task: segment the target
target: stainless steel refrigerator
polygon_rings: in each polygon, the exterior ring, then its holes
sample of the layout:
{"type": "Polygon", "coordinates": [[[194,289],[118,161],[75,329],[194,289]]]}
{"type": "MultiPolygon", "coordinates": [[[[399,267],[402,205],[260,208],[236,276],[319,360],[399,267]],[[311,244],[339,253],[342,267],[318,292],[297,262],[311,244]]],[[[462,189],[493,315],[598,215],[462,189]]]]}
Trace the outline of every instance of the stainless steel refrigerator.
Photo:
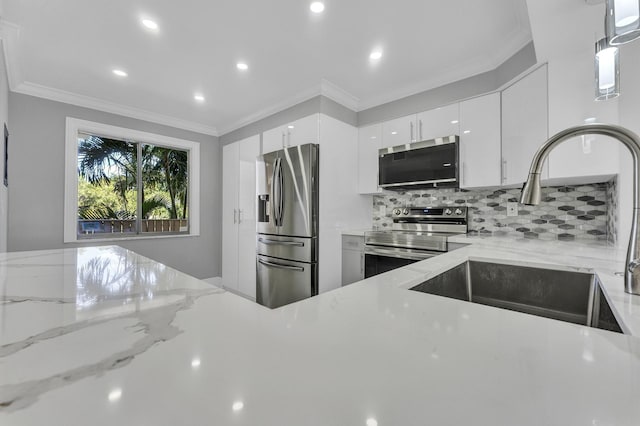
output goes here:
{"type": "Polygon", "coordinates": [[[256,164],[257,172],[257,281],[256,302],[273,309],[318,294],[318,204],[319,146],[315,144],[304,144],[265,154],[259,157],[256,164]]]}

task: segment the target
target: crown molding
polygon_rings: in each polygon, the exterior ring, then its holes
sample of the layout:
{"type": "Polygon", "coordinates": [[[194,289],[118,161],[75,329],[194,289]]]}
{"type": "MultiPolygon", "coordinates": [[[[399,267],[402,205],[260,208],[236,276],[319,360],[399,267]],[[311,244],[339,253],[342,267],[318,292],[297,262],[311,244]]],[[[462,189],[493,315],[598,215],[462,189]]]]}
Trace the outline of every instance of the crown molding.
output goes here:
{"type": "Polygon", "coordinates": [[[199,123],[181,119],[136,108],[95,98],[82,95],[28,82],[23,82],[13,89],[14,92],[46,99],[101,111],[172,127],[218,137],[218,132],[216,128],[199,123]]]}
{"type": "Polygon", "coordinates": [[[12,91],[23,81],[22,71],[19,65],[18,54],[18,41],[20,30],[20,26],[0,18],[0,39],[2,39],[3,51],[9,87],[12,91]]]}
{"type": "Polygon", "coordinates": [[[437,77],[425,80],[413,85],[409,85],[399,89],[389,91],[359,102],[359,107],[358,111],[361,111],[395,101],[430,90],[434,89],[484,73],[489,72],[494,70],[532,41],[531,35],[523,35],[519,37],[514,36],[509,38],[509,42],[505,47],[495,54],[487,57],[482,60],[473,59],[464,64],[452,68],[440,70],[437,77]]]}
{"type": "Polygon", "coordinates": [[[253,123],[301,103],[320,95],[322,94],[319,86],[307,89],[295,95],[276,103],[234,122],[227,126],[221,127],[219,130],[220,135],[224,135],[253,123]]]}
{"type": "Polygon", "coordinates": [[[325,79],[322,79],[320,85],[320,93],[324,96],[338,103],[347,108],[357,112],[359,109],[360,99],[338,86],[331,82],[325,79]]]}

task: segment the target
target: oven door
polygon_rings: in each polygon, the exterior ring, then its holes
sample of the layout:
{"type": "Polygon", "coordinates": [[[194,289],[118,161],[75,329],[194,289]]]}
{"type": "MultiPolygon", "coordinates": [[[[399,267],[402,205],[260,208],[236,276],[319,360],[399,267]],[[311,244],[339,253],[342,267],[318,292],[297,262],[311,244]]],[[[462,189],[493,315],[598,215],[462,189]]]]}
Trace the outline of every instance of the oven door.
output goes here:
{"type": "Polygon", "coordinates": [[[442,254],[443,252],[432,251],[411,249],[396,247],[383,246],[365,245],[365,279],[407,265],[442,254]]]}

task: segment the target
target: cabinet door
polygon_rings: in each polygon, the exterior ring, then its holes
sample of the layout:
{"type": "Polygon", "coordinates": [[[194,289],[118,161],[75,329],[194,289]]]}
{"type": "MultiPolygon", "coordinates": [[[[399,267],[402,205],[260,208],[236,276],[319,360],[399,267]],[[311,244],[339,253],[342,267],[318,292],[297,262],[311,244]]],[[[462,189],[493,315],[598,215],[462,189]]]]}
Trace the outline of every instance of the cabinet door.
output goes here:
{"type": "Polygon", "coordinates": [[[287,146],[296,146],[311,143],[319,143],[319,118],[318,114],[313,114],[313,115],[300,119],[290,123],[285,126],[286,135],[285,144],[287,146]]]}
{"type": "MultiPolygon", "coordinates": [[[[538,148],[547,140],[548,133],[547,68],[545,65],[532,72],[502,92],[502,122],[503,184],[510,185],[523,183],[526,179],[534,155],[538,148]]],[[[546,163],[541,178],[544,179],[548,176],[546,163]]]]}
{"type": "Polygon", "coordinates": [[[281,126],[267,131],[263,132],[262,139],[262,153],[264,154],[282,149],[284,146],[284,142],[286,135],[284,130],[281,126]]]}
{"type": "Polygon", "coordinates": [[[256,294],[256,170],[256,158],[259,154],[259,136],[255,136],[238,142],[239,146],[238,177],[238,207],[239,211],[238,218],[238,291],[255,300],[256,294]]]}
{"type": "Polygon", "coordinates": [[[364,279],[364,237],[362,236],[342,235],[342,286],[344,286],[364,279]]]}
{"type": "Polygon", "coordinates": [[[223,146],[223,190],[222,227],[223,233],[222,237],[223,241],[222,260],[222,278],[223,286],[234,290],[238,290],[238,228],[237,223],[238,211],[238,174],[239,152],[239,144],[238,142],[223,146]]]}
{"type": "Polygon", "coordinates": [[[351,250],[342,250],[342,286],[344,286],[364,279],[364,253],[362,252],[351,250]]]}
{"type": "Polygon", "coordinates": [[[388,147],[397,145],[408,144],[416,141],[417,134],[416,123],[415,121],[416,117],[415,115],[408,116],[384,122],[382,125],[382,147],[388,147]]]}
{"type": "Polygon", "coordinates": [[[459,135],[459,103],[448,105],[417,114],[417,135],[416,137],[418,141],[435,139],[441,137],[453,135],[459,135]]]}
{"type": "Polygon", "coordinates": [[[375,125],[364,127],[359,129],[358,149],[358,192],[362,194],[367,194],[376,193],[380,191],[378,187],[378,151],[381,147],[382,131],[382,124],[375,124],[375,125]]]}
{"type": "MultiPolygon", "coordinates": [[[[618,102],[594,102],[593,89],[593,52],[587,50],[577,54],[557,59],[548,64],[549,103],[549,136],[569,127],[589,122],[610,123],[618,123],[620,115],[618,102]]],[[[615,140],[605,136],[588,135],[572,138],[562,143],[552,150],[549,156],[549,179],[560,178],[590,178],[601,183],[609,178],[595,179],[599,176],[612,175],[619,172],[618,152],[621,145],[615,140]]],[[[628,99],[634,99],[628,92],[627,86],[631,81],[625,80],[623,89],[628,99]]]]}
{"type": "Polygon", "coordinates": [[[501,185],[501,132],[500,109],[500,93],[495,93],[466,101],[460,103],[460,159],[459,168],[462,188],[497,186],[501,185]]]}

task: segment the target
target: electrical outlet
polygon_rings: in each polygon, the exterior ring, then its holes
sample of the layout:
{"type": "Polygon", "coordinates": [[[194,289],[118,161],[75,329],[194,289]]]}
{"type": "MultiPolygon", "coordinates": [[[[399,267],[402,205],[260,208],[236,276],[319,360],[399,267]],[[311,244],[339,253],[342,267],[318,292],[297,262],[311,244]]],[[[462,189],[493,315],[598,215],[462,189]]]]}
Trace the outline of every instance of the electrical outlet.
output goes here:
{"type": "Polygon", "coordinates": [[[518,203],[516,202],[507,202],[507,216],[518,216],[518,203]]]}

